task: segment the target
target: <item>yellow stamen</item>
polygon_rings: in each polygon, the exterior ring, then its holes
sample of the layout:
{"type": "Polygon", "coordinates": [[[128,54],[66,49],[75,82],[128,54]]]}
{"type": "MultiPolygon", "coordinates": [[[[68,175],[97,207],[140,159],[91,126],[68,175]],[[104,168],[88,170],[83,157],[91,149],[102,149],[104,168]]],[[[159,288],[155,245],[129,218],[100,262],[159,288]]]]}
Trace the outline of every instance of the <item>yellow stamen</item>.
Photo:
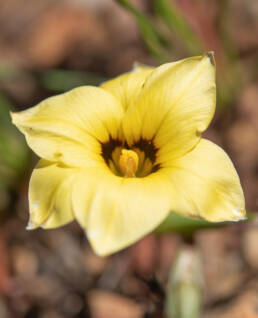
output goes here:
{"type": "Polygon", "coordinates": [[[138,157],[137,153],[132,150],[122,149],[122,151],[119,160],[119,164],[120,168],[123,173],[125,177],[134,177],[138,167],[138,157]]]}

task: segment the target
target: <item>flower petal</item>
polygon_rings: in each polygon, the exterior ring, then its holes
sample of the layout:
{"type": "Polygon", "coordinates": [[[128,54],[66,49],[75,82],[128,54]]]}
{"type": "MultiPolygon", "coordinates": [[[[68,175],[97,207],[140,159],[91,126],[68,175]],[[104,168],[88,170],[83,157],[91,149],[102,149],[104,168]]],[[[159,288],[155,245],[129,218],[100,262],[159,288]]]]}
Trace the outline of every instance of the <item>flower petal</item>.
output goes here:
{"type": "Polygon", "coordinates": [[[12,114],[13,121],[17,126],[25,135],[29,146],[41,157],[47,160],[55,162],[60,162],[72,166],[95,166],[99,163],[103,163],[103,159],[99,155],[101,151],[100,142],[107,142],[110,136],[115,139],[118,138],[119,130],[123,113],[122,107],[119,103],[111,94],[100,88],[94,87],[86,86],[74,89],[67,93],[49,98],[32,108],[19,113],[12,114]]]}
{"type": "Polygon", "coordinates": [[[96,169],[88,169],[83,173],[81,173],[75,185],[73,197],[73,205],[76,217],[82,227],[86,229],[88,237],[96,253],[103,256],[110,254],[128,246],[150,232],[162,222],[169,213],[171,204],[170,192],[167,187],[172,186],[166,176],[156,173],[144,178],[122,178],[115,176],[110,173],[101,171],[96,169]]]}
{"type": "Polygon", "coordinates": [[[58,227],[70,222],[74,219],[71,197],[72,193],[72,185],[75,174],[79,170],[75,169],[59,167],[55,164],[40,160],[39,163],[34,170],[31,177],[29,188],[29,190],[30,222],[29,220],[28,229],[33,229],[40,226],[44,228],[53,228],[58,227]]]}
{"type": "Polygon", "coordinates": [[[162,162],[164,153],[168,159],[179,157],[192,149],[198,142],[200,138],[200,133],[206,129],[212,119],[215,109],[216,96],[215,83],[215,69],[213,55],[209,53],[204,56],[195,57],[186,59],[173,63],[165,64],[157,68],[147,79],[139,97],[136,107],[129,108],[123,120],[123,128],[127,141],[131,146],[141,138],[153,141],[156,148],[160,149],[157,155],[157,163],[162,162]]]}
{"type": "Polygon", "coordinates": [[[136,64],[133,70],[116,78],[103,83],[101,86],[104,89],[108,91],[116,97],[121,103],[125,111],[131,105],[135,105],[138,97],[141,91],[146,79],[152,72],[154,68],[146,66],[141,66],[140,64],[136,64]]]}
{"type": "Polygon", "coordinates": [[[186,216],[199,217],[211,221],[235,221],[244,219],[245,213],[245,201],[238,175],[231,161],[225,152],[219,147],[208,140],[202,139],[195,149],[184,156],[165,165],[164,172],[169,175],[173,185],[172,197],[174,198],[172,206],[173,211],[186,216]]]}

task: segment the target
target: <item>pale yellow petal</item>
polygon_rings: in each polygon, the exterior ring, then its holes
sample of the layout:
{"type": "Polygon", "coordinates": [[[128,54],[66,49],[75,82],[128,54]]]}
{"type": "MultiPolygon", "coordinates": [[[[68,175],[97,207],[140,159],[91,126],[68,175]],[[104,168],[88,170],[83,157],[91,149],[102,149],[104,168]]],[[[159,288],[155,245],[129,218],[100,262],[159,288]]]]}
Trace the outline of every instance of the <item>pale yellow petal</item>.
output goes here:
{"type": "Polygon", "coordinates": [[[245,213],[245,202],[243,193],[237,173],[230,159],[222,149],[208,140],[202,139],[195,149],[184,156],[170,163],[167,163],[164,168],[164,173],[170,176],[170,179],[173,185],[173,190],[171,194],[173,198],[172,209],[173,211],[186,216],[199,217],[211,221],[235,221],[244,219],[245,213]]]}
{"type": "Polygon", "coordinates": [[[206,129],[214,115],[216,98],[215,79],[215,69],[213,56],[209,53],[204,56],[195,57],[182,60],[178,62],[165,64],[155,69],[147,79],[139,97],[136,107],[129,108],[123,120],[123,128],[127,141],[131,146],[141,138],[149,140],[153,140],[155,147],[159,149],[157,156],[157,163],[162,162],[164,154],[167,159],[179,157],[192,149],[198,142],[200,138],[200,133],[206,129]]]}
{"type": "Polygon", "coordinates": [[[128,246],[150,232],[164,220],[170,211],[171,202],[170,191],[168,190],[171,185],[166,176],[157,173],[144,178],[123,178],[117,177],[107,172],[103,172],[98,170],[89,169],[83,173],[81,173],[75,185],[73,197],[73,204],[75,215],[81,226],[85,228],[89,239],[96,253],[100,255],[108,255],[128,246]]]}
{"type": "Polygon", "coordinates": [[[107,142],[110,137],[114,139],[118,138],[123,114],[123,110],[120,104],[111,94],[100,88],[94,87],[86,86],[74,89],[67,93],[49,98],[34,107],[19,113],[12,114],[13,122],[25,135],[29,146],[41,157],[50,161],[61,162],[71,166],[94,166],[103,161],[100,155],[101,151],[101,147],[100,142],[107,142]]]}
{"type": "Polygon", "coordinates": [[[72,196],[72,186],[74,177],[79,170],[57,166],[56,164],[51,163],[41,160],[33,171],[29,186],[29,196],[30,218],[28,226],[28,229],[33,229],[40,226],[46,228],[53,228],[58,227],[70,222],[74,219],[71,196],[72,196]]]}
{"type": "Polygon", "coordinates": [[[125,111],[131,105],[135,105],[138,97],[142,89],[146,79],[152,72],[154,68],[140,65],[141,64],[136,64],[133,71],[127,73],[117,77],[102,84],[101,87],[106,90],[113,94],[121,103],[125,111]]]}

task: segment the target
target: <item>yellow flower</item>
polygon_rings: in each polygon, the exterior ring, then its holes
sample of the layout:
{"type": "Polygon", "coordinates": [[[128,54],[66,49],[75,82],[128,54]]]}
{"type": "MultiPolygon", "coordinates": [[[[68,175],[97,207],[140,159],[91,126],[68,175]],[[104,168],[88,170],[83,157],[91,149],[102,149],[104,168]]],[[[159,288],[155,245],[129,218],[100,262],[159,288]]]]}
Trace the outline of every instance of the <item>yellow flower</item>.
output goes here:
{"type": "Polygon", "coordinates": [[[92,245],[97,254],[106,255],[126,247],[153,230],[166,218],[171,210],[185,216],[202,218],[211,221],[239,220],[244,218],[245,212],[243,193],[238,176],[231,161],[223,150],[211,142],[201,138],[201,133],[206,130],[214,114],[216,98],[215,75],[215,65],[212,52],[202,56],[194,57],[163,65],[154,69],[138,66],[134,71],[107,82],[98,87],[83,86],[61,95],[49,98],[32,108],[22,112],[12,114],[13,123],[24,133],[28,144],[41,159],[32,174],[29,189],[30,219],[28,228],[33,229],[40,226],[47,229],[64,225],[75,218],[85,230],[92,245]]]}

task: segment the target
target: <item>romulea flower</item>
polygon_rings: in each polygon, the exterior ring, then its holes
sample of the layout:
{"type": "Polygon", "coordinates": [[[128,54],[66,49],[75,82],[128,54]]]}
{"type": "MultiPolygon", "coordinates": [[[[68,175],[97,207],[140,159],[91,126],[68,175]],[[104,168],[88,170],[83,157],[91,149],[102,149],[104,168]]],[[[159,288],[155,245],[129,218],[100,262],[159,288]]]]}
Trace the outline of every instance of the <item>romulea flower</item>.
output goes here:
{"type": "Polygon", "coordinates": [[[58,227],[76,219],[85,230],[92,245],[97,254],[106,255],[126,247],[153,230],[173,211],[185,216],[201,218],[211,221],[239,220],[244,219],[245,211],[244,197],[238,176],[230,159],[221,148],[200,136],[208,126],[214,114],[216,101],[215,66],[213,54],[209,52],[203,56],[193,57],[162,65],[156,68],[138,66],[135,70],[104,83],[99,87],[87,86],[76,88],[64,94],[49,98],[32,108],[12,115],[13,122],[23,132],[30,147],[41,159],[32,174],[29,187],[30,219],[28,229],[34,229],[40,226],[46,229],[58,227]]]}

